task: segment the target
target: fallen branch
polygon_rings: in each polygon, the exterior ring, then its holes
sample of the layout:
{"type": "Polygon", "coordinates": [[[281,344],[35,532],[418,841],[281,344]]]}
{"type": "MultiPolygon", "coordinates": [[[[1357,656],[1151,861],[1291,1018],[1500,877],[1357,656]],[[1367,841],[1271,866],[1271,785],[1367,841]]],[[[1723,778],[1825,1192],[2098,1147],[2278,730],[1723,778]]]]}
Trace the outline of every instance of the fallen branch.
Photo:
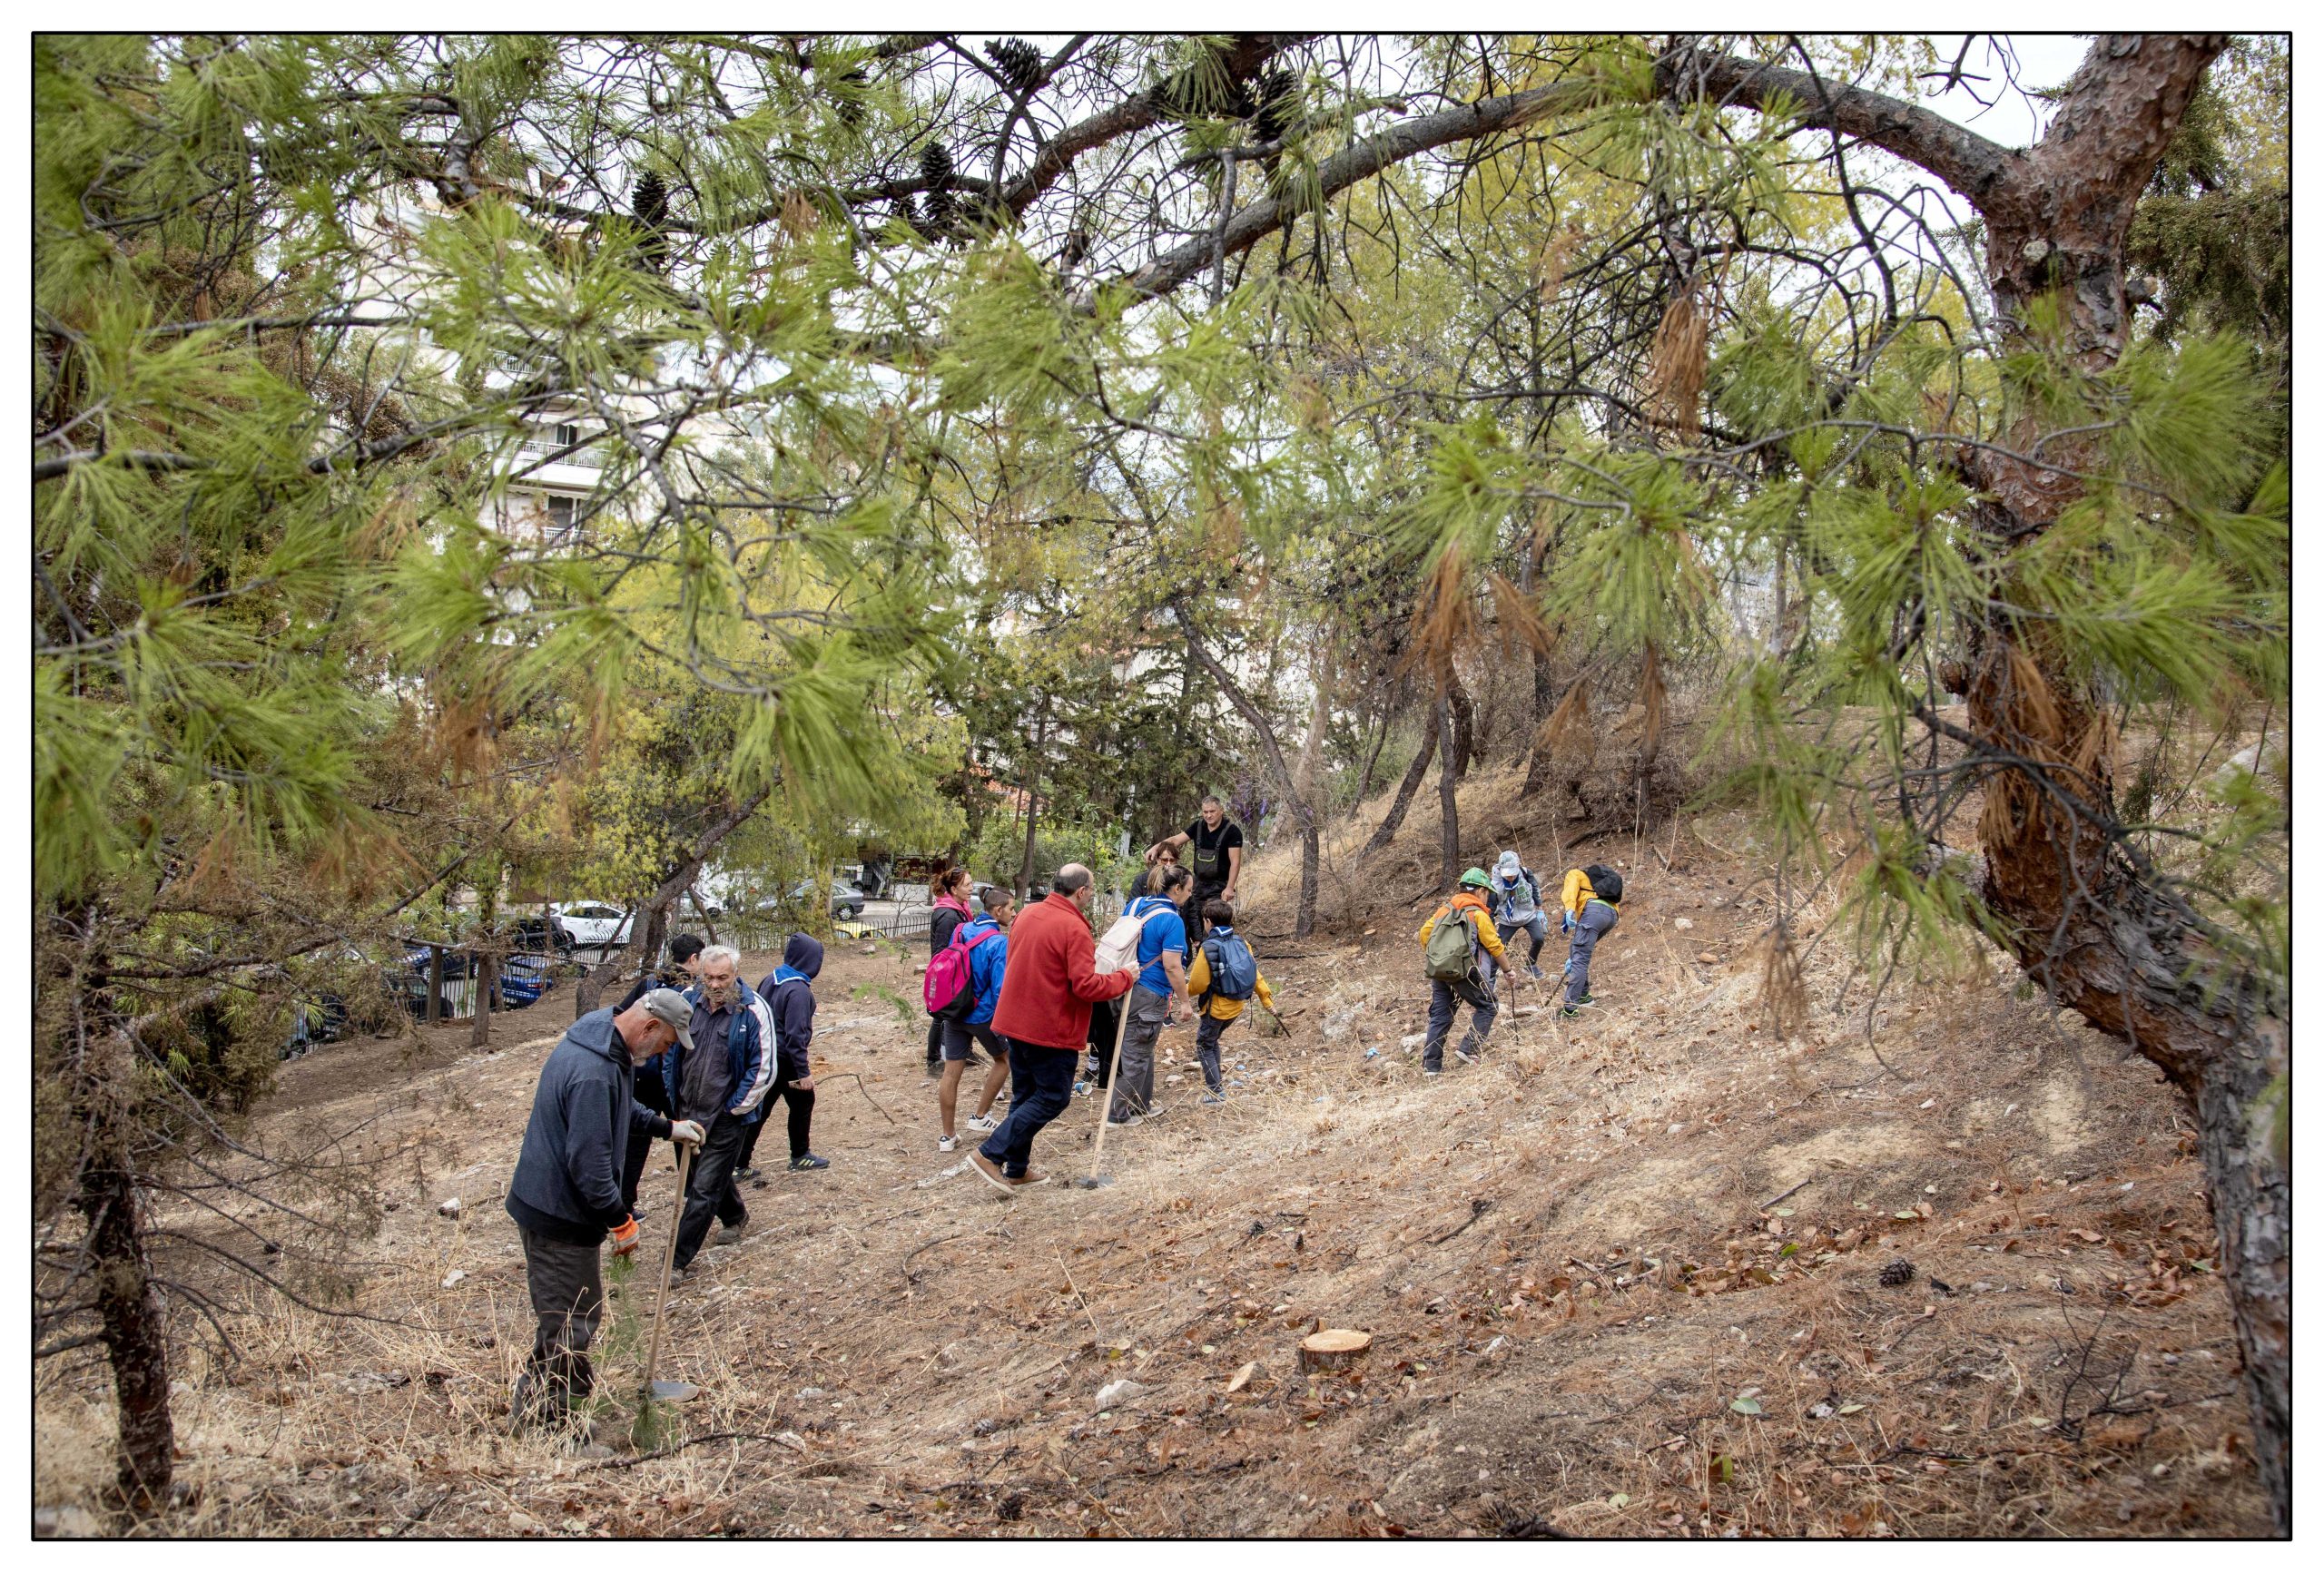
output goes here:
{"type": "Polygon", "coordinates": [[[1800,1182],[1775,1197],[1759,1204],[1758,1210],[1764,1212],[1787,1199],[1814,1182],[1814,1175],[1800,1182]]]}
{"type": "Polygon", "coordinates": [[[1493,1205],[1490,1198],[1477,1197],[1471,1201],[1472,1214],[1466,1221],[1443,1234],[1431,1238],[1430,1244],[1443,1244],[1464,1232],[1482,1217],[1493,1205]]]}
{"type": "Polygon", "coordinates": [[[828,1079],[849,1079],[854,1081],[862,1094],[891,1126],[899,1122],[872,1097],[860,1075],[856,1073],[839,1073],[835,1076],[825,1073],[828,1079]]]}
{"type": "Polygon", "coordinates": [[[718,1431],[694,1437],[668,1448],[626,1459],[615,1459],[598,1462],[594,1467],[604,1470],[630,1468],[669,1457],[696,1445],[724,1440],[759,1440],[791,1447],[780,1435],[750,1431],[718,1431]]]}

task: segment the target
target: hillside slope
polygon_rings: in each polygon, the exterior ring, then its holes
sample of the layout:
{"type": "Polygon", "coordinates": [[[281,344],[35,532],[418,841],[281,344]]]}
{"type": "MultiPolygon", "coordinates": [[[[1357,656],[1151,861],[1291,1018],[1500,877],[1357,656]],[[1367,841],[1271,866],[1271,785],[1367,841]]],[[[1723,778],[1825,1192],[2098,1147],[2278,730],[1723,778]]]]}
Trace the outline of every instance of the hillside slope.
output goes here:
{"type": "MultiPolygon", "coordinates": [[[[1586,849],[1625,870],[1630,892],[1596,972],[1603,1008],[1573,1024],[1506,1012],[1485,1062],[1424,1085],[1408,1044],[1426,1008],[1413,941],[1437,832],[1418,807],[1398,842],[1368,868],[1334,857],[1334,933],[1260,947],[1287,1013],[1287,1037],[1238,1025],[1226,1040],[1240,1085],[1226,1108],[1198,1107],[1190,1029],[1166,1036],[1167,1116],[1108,1139],[1106,1189],[1052,1185],[1008,1201],[937,1154],[911,952],[837,947],[820,987],[818,1145],[834,1167],[749,1189],[753,1233],[675,1295],[667,1368],[707,1390],[672,1417],[671,1452],[597,1460],[503,1435],[506,1391],[530,1337],[515,1233],[498,1206],[540,1060],[570,995],[497,1023],[492,1051],[349,1044],[287,1067],[276,1129],[355,1126],[394,1206],[361,1273],[360,1306],[399,1325],[330,1320],[277,1301],[238,1324],[239,1365],[189,1353],[178,1412],[195,1503],[167,1522],[176,1531],[425,1536],[443,1533],[2223,1535],[2266,1529],[2200,1177],[2170,1095],[2148,1066],[1995,982],[1888,987],[1866,1029],[1867,981],[1828,1013],[1851,961],[1837,935],[1809,957],[1810,1027],[1781,1044],[1758,1015],[1754,952],[1768,899],[1743,822],[1728,817],[1586,849]],[[1350,1376],[1302,1377],[1295,1346],[1316,1322],[1372,1332],[1374,1350],[1350,1376]],[[1142,1389],[1100,1411],[1099,1388],[1126,1378],[1142,1389]]],[[[111,1418],[88,1376],[40,1394],[36,1501],[94,1502],[111,1418]]],[[[1476,861],[1526,828],[1505,778],[1465,789],[1476,861]]],[[[620,1291],[603,1380],[625,1393],[642,1362],[643,1276],[620,1291]]],[[[1286,848],[1256,860],[1247,932],[1288,929],[1286,848]]],[[[1087,1172],[1094,1111],[1081,1099],[1038,1149],[1060,1175],[1087,1172]]],[[[656,1160],[639,1260],[658,1263],[673,1176],[656,1160]]],[[[1548,836],[1516,840],[1547,873],[1548,836]]]]}

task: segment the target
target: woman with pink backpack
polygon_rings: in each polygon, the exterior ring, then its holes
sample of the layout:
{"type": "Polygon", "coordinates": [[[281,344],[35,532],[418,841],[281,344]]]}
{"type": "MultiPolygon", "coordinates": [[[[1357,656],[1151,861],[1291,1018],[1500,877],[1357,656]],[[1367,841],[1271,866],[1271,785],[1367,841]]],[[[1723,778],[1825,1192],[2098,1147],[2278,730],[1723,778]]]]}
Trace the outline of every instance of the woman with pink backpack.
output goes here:
{"type": "MultiPolygon", "coordinates": [[[[974,915],[966,898],[970,880],[966,867],[949,870],[938,875],[933,881],[930,933],[931,963],[950,944],[960,928],[971,920],[974,915]]],[[[943,1063],[943,1032],[941,1023],[931,1015],[926,1043],[926,1069],[931,1078],[940,1076],[943,1063]]]]}
{"type": "Polygon", "coordinates": [[[1014,915],[1014,902],[1008,890],[991,886],[981,894],[985,913],[959,927],[950,943],[932,958],[923,983],[924,1003],[941,1033],[943,1065],[939,1088],[940,1131],[939,1152],[950,1153],[958,1147],[954,1126],[960,1084],[974,1044],[982,1046],[991,1061],[974,1115],[967,1121],[970,1130],[990,1133],[1000,1126],[990,1112],[1009,1072],[1007,1044],[990,1025],[998,1004],[1007,960],[1008,929],[1014,915]]]}

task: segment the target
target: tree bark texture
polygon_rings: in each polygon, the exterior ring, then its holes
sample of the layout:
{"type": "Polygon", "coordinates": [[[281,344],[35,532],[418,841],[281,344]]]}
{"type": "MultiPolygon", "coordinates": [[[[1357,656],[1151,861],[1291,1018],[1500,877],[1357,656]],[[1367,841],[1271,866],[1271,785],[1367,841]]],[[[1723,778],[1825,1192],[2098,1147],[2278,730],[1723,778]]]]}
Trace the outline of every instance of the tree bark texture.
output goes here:
{"type": "MultiPolygon", "coordinates": [[[[633,905],[629,941],[606,956],[584,976],[576,990],[576,1018],[596,1008],[606,984],[621,975],[637,949],[641,932],[635,913],[665,908],[698,879],[702,865],[728,835],[749,821],[771,794],[772,787],[761,787],[719,817],[705,830],[682,862],[664,878],[645,900],[633,905]]],[[[828,909],[828,890],[824,908],[828,909]]]]}
{"type": "Polygon", "coordinates": [[[1313,932],[1320,880],[1320,828],[1309,799],[1300,791],[1294,772],[1285,761],[1271,723],[1228,671],[1205,648],[1184,605],[1173,601],[1173,611],[1185,634],[1188,650],[1257,736],[1276,780],[1282,783],[1291,812],[1301,834],[1301,882],[1294,937],[1305,938],[1313,932]]]}
{"type": "Polygon", "coordinates": [[[1440,733],[1452,741],[1440,750],[1442,758],[1437,778],[1441,816],[1440,847],[1443,882],[1449,889],[1462,872],[1457,791],[1460,772],[1457,761],[1458,716],[1449,693],[1438,699],[1440,733]]]}
{"type": "Polygon", "coordinates": [[[1456,675],[1452,678],[1446,693],[1446,700],[1450,706],[1452,747],[1450,755],[1454,781],[1465,779],[1475,757],[1476,713],[1473,702],[1456,675]]]}
{"type": "Polygon", "coordinates": [[[166,1329],[144,1243],[136,1180],[128,1157],[128,1133],[120,1127],[121,1112],[105,1108],[91,1118],[94,1153],[84,1173],[78,1204],[89,1222],[88,1249],[95,1276],[95,1300],[102,1337],[113,1374],[118,1414],[116,1479],[123,1500],[132,1510],[144,1512],[166,1500],[173,1472],[174,1440],[166,1329]]]}
{"type": "MultiPolygon", "coordinates": [[[[2289,1076],[2289,1010],[2207,943],[2200,919],[2137,860],[2115,833],[2112,717],[2034,630],[1997,615],[1980,630],[1967,690],[1970,726],[1955,738],[1994,762],[1982,826],[1985,901],[2010,927],[2010,947],[2028,974],[2100,1029],[2132,1045],[2181,1088],[2192,1104],[2251,1409],[2258,1473],[2271,1499],[2278,1532],[2290,1533],[2291,1185],[2271,1129],[2289,1076]]],[[[1924,108],[1747,59],[1674,49],[1657,67],[1664,93],[1758,107],[1779,93],[1799,107],[1806,123],[1871,142],[1938,176],[1972,202],[1987,225],[1986,270],[2004,339],[2023,338],[2031,303],[2049,296],[2063,310],[2071,357],[2084,371],[2104,371],[2122,354],[2129,331],[2125,247],[2136,204],[2226,35],[2111,34],[2097,36],[2040,143],[2024,152],[2004,149],[1924,108]]],[[[2031,409],[2004,437],[2011,453],[1964,452],[1958,467],[1979,494],[1976,522],[1996,555],[2041,535],[2083,496],[2094,437],[2049,431],[2031,409]]]]}
{"type": "Polygon", "coordinates": [[[1433,703],[1429,709],[1428,717],[1421,745],[1402,781],[1389,810],[1362,850],[1364,856],[1388,846],[1394,839],[1437,752],[1442,726],[1442,707],[1433,703]]]}

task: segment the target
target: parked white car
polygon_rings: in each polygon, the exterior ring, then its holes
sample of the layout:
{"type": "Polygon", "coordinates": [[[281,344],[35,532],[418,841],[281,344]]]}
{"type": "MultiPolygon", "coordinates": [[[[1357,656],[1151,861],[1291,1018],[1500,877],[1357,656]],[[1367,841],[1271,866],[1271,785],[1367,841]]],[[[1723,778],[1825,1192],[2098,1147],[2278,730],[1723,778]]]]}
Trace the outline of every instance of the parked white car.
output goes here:
{"type": "Polygon", "coordinates": [[[626,942],[630,929],[629,919],[624,909],[606,902],[583,902],[556,905],[552,909],[555,924],[572,948],[596,949],[626,942]]]}

